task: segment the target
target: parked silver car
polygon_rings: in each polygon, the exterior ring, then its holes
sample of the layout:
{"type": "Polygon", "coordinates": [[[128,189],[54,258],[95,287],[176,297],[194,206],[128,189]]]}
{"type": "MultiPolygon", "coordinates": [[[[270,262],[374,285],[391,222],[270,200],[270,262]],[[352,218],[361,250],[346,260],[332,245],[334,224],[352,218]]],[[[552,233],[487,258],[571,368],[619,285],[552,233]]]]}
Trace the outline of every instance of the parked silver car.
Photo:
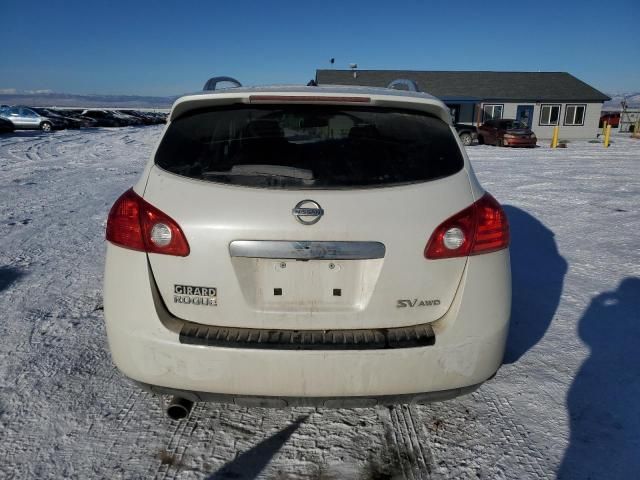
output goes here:
{"type": "Polygon", "coordinates": [[[48,132],[52,130],[56,126],[56,122],[48,117],[43,116],[29,108],[17,106],[10,107],[3,107],[0,111],[0,116],[11,121],[14,125],[16,129],[39,129],[48,132]]]}

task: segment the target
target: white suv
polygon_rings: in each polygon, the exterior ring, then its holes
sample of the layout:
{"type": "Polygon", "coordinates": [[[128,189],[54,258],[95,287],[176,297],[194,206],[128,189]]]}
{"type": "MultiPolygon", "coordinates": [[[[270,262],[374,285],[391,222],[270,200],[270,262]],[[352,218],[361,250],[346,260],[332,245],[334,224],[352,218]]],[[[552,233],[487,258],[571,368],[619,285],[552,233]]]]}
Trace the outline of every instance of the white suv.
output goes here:
{"type": "Polygon", "coordinates": [[[423,93],[369,87],[292,87],[234,88],[185,96],[175,102],[160,144],[137,184],[117,200],[108,217],[104,304],[108,337],[114,363],[127,376],[153,392],[177,396],[173,416],[185,416],[192,401],[220,401],[256,406],[319,405],[331,407],[434,401],[468,393],[493,376],[501,364],[508,327],[511,296],[508,223],[503,209],[479,184],[450,119],[448,108],[439,100],[423,93]]]}

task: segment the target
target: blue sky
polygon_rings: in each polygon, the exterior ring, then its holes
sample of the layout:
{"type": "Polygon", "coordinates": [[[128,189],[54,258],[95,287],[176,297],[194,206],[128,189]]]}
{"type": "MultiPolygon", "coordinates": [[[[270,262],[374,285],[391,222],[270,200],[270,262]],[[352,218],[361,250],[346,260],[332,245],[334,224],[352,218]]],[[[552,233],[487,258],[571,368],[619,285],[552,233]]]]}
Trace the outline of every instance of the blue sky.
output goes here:
{"type": "Polygon", "coordinates": [[[151,1],[0,0],[3,33],[0,43],[0,89],[47,90],[70,93],[170,95],[199,90],[210,75],[232,75],[246,84],[285,83],[305,83],[314,76],[315,68],[330,68],[329,59],[335,58],[335,68],[347,68],[350,61],[368,69],[567,71],[608,93],[640,91],[640,1],[593,2],[576,0],[547,2],[515,1],[380,2],[290,1],[231,2],[151,1]]]}

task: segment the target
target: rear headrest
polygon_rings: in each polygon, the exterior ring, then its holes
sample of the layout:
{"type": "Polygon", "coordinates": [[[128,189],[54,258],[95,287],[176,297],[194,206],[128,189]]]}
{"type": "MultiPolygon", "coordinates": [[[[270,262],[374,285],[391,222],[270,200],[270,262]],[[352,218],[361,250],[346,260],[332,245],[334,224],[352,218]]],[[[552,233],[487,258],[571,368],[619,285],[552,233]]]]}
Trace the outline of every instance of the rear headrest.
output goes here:
{"type": "Polygon", "coordinates": [[[278,121],[260,119],[262,120],[256,120],[248,123],[244,130],[246,135],[251,137],[272,138],[284,138],[284,133],[279,124],[278,121]]]}
{"type": "Polygon", "coordinates": [[[372,125],[359,125],[352,127],[349,131],[348,137],[352,139],[361,138],[379,138],[380,136],[378,131],[376,127],[372,125]]]}

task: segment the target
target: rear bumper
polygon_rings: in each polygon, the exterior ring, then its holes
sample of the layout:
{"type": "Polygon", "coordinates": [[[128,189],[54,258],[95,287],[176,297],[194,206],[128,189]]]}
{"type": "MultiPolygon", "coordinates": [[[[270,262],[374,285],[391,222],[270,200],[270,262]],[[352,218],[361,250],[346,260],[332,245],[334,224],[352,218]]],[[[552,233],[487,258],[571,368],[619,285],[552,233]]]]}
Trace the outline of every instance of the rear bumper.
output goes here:
{"type": "Polygon", "coordinates": [[[105,318],[109,343],[114,363],[128,377],[161,393],[178,393],[195,396],[199,400],[224,401],[246,398],[255,403],[298,404],[305,403],[331,405],[343,400],[348,404],[397,403],[394,399],[419,403],[448,398],[471,391],[496,372],[502,361],[509,320],[511,292],[508,250],[470,258],[454,302],[445,316],[432,324],[436,337],[435,344],[431,346],[385,350],[273,350],[217,347],[179,343],[179,334],[183,324],[167,313],[154,286],[145,254],[124,249],[108,244],[105,277],[105,318]]]}
{"type": "Polygon", "coordinates": [[[510,139],[504,138],[503,141],[505,146],[520,147],[535,147],[537,143],[537,139],[510,139]]]}
{"type": "Polygon", "coordinates": [[[195,402],[205,402],[234,404],[245,407],[275,408],[300,407],[349,408],[364,408],[378,405],[415,404],[424,404],[451,399],[463,395],[471,393],[477,389],[481,384],[449,390],[397,395],[360,396],[324,397],[297,397],[257,396],[222,394],[181,390],[135,382],[139,387],[151,393],[182,397],[195,402]]]}

